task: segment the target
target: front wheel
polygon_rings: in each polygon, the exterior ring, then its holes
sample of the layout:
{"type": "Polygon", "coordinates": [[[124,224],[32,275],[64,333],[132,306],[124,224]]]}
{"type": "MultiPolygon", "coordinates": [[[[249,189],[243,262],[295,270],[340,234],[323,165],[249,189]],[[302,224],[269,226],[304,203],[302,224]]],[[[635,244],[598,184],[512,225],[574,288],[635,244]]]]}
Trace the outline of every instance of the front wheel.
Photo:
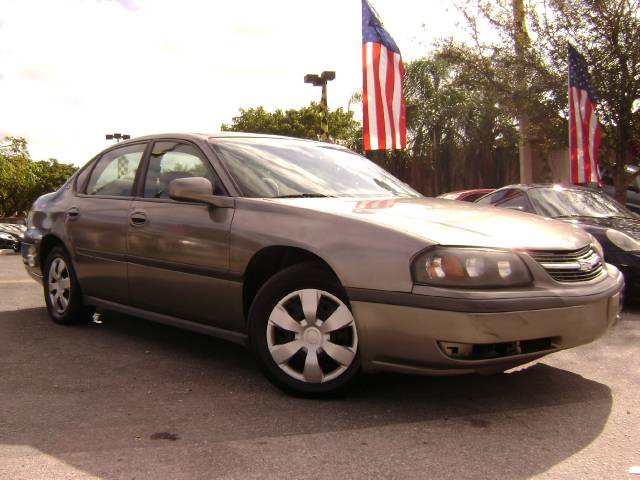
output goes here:
{"type": "Polygon", "coordinates": [[[291,267],[278,273],[261,288],[252,305],[249,315],[251,345],[268,377],[276,386],[293,393],[306,396],[321,396],[341,393],[353,382],[360,369],[357,328],[345,294],[336,279],[314,264],[304,264],[291,267]]]}

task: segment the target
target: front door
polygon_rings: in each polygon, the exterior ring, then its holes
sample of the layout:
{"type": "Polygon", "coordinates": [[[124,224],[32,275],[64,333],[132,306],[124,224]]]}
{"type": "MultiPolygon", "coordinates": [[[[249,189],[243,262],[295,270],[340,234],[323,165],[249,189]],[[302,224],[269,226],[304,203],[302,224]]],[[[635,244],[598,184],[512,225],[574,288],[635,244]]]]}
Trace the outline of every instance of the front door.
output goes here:
{"type": "Polygon", "coordinates": [[[206,177],[220,190],[220,184],[207,158],[196,146],[186,142],[170,141],[156,141],[150,156],[142,195],[134,200],[131,207],[128,231],[129,253],[129,281],[132,303],[136,307],[192,321],[209,324],[223,328],[232,328],[230,317],[227,313],[229,292],[229,233],[234,210],[230,208],[218,208],[203,204],[173,201],[168,197],[169,185],[173,179],[189,177],[206,177]]]}
{"type": "Polygon", "coordinates": [[[110,150],[97,160],[88,180],[86,187],[78,185],[80,190],[70,203],[66,213],[66,230],[73,246],[74,264],[84,295],[125,304],[129,301],[127,277],[126,254],[127,256],[126,238],[135,177],[146,147],[148,143],[139,143],[110,150]]]}

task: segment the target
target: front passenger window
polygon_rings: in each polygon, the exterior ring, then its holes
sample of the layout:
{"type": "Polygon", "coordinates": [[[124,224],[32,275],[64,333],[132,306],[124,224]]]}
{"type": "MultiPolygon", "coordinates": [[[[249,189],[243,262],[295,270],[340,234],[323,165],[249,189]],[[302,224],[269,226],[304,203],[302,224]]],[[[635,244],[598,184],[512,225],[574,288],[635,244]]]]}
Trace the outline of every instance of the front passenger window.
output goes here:
{"type": "Polygon", "coordinates": [[[209,179],[214,187],[214,193],[218,195],[224,194],[220,185],[208,164],[208,160],[194,146],[184,143],[164,141],[155,143],[150,158],[145,183],[144,198],[169,198],[169,188],[171,181],[179,178],[202,177],[209,179]]]}
{"type": "Polygon", "coordinates": [[[108,152],[99,159],[91,174],[86,190],[87,195],[121,196],[124,197],[132,196],[132,190],[137,170],[144,152],[146,144],[137,144],[114,149],[108,152]]]}

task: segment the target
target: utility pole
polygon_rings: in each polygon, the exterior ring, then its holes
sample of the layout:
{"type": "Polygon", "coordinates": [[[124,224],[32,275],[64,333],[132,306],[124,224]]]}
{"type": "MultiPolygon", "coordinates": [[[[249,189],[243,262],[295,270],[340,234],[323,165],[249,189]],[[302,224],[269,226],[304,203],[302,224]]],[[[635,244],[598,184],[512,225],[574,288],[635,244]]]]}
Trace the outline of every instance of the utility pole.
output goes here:
{"type": "Polygon", "coordinates": [[[530,122],[525,99],[527,92],[527,70],[526,66],[527,58],[527,53],[530,46],[530,39],[527,32],[523,0],[512,0],[513,12],[513,28],[515,48],[516,55],[519,60],[517,68],[517,90],[515,94],[516,98],[517,119],[519,126],[519,144],[520,178],[520,183],[533,183],[533,161],[532,148],[530,134],[530,122]]]}
{"type": "Polygon", "coordinates": [[[305,83],[310,83],[314,86],[321,86],[322,88],[321,100],[320,104],[322,109],[323,116],[321,124],[322,138],[325,141],[329,141],[327,92],[327,82],[335,79],[335,71],[323,71],[320,75],[312,74],[305,75],[304,80],[305,83]]]}

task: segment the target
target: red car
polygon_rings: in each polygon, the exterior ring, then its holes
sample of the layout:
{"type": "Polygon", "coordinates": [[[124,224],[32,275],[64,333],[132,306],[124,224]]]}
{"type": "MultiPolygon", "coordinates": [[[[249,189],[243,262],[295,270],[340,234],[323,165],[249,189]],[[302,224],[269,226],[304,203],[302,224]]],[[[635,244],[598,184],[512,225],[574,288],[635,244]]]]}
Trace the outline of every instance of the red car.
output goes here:
{"type": "Polygon", "coordinates": [[[441,198],[453,200],[458,200],[462,201],[473,202],[483,196],[494,191],[496,189],[471,189],[469,190],[464,190],[445,193],[438,196],[437,198],[441,198]]]}

